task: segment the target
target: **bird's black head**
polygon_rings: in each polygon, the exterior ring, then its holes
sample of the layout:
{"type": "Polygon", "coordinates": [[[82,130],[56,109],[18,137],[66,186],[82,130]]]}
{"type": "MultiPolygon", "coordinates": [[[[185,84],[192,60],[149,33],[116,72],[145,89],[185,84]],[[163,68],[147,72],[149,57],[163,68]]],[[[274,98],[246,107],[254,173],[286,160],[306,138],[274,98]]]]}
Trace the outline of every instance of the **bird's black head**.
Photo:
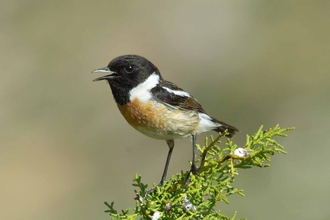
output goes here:
{"type": "Polygon", "coordinates": [[[92,81],[107,80],[110,85],[113,95],[115,99],[118,104],[123,105],[129,102],[129,94],[130,90],[134,88],[144,81],[152,74],[158,74],[161,80],[161,77],[157,67],[144,57],[136,55],[125,55],[114,58],[106,67],[94,70],[92,73],[100,72],[112,74],[104,76],[98,78],[92,81]]]}

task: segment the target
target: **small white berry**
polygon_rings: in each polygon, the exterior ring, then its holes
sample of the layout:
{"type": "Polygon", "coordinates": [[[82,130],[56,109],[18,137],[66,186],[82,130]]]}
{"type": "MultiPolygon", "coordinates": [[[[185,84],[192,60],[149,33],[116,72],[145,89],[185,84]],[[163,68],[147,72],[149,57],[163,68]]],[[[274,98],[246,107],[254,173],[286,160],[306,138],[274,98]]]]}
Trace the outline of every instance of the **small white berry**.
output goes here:
{"type": "Polygon", "coordinates": [[[234,155],[241,157],[244,157],[250,155],[250,153],[246,148],[242,148],[240,147],[234,150],[234,155]]]}
{"type": "Polygon", "coordinates": [[[161,213],[158,211],[157,211],[153,214],[152,219],[153,220],[157,220],[161,217],[161,213]]]}

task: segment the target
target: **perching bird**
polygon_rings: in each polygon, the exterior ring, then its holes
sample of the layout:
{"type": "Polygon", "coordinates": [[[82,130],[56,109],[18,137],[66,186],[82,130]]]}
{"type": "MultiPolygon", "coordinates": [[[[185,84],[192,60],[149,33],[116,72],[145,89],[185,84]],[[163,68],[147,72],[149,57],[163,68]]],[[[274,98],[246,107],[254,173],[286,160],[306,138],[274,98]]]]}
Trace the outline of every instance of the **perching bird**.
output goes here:
{"type": "Polygon", "coordinates": [[[195,163],[195,157],[196,135],[212,130],[223,133],[226,129],[228,133],[227,137],[231,137],[240,130],[232,126],[216,119],[207,114],[198,101],[189,94],[171,82],[164,80],[161,75],[157,67],[145,58],[137,55],[124,55],[113,59],[106,67],[94,70],[92,73],[109,73],[109,75],[103,76],[96,79],[93,81],[107,80],[109,84],[118,107],[121,113],[129,124],[138,131],[152,138],[165,140],[169,148],[165,166],[159,185],[163,183],[166,178],[167,171],[174,146],[174,139],[180,138],[191,137],[192,141],[193,156],[192,159],[191,172],[195,173],[197,170],[195,163]]]}

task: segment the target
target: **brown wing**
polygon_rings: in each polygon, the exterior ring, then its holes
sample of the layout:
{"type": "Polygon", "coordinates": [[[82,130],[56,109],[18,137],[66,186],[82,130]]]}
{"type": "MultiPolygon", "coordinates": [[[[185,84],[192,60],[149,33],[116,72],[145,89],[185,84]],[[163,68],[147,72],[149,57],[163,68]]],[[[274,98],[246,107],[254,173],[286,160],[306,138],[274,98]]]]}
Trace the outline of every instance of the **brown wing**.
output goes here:
{"type": "Polygon", "coordinates": [[[202,107],[197,101],[196,99],[191,96],[183,90],[172,83],[167,81],[164,81],[158,85],[151,90],[152,93],[155,99],[170,107],[183,109],[188,110],[194,110],[200,112],[205,113],[205,111],[202,107]]]}

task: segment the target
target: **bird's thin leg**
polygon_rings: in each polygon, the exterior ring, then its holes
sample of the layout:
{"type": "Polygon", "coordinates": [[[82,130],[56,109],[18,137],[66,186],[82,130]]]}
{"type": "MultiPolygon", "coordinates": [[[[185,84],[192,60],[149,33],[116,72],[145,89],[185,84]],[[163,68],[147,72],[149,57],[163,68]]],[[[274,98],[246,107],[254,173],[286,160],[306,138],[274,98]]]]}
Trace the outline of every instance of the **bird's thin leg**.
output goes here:
{"type": "Polygon", "coordinates": [[[195,159],[196,143],[196,134],[193,134],[192,137],[192,163],[190,172],[193,172],[191,173],[195,174],[197,173],[197,169],[195,163],[195,159]]]}
{"type": "Polygon", "coordinates": [[[165,165],[163,173],[159,184],[157,185],[161,186],[165,180],[166,178],[167,172],[171,157],[174,147],[174,140],[168,140],[166,141],[169,148],[169,149],[165,165]]]}
{"type": "Polygon", "coordinates": [[[196,174],[198,174],[197,169],[195,162],[195,157],[196,141],[196,134],[192,134],[192,161],[191,168],[189,172],[186,180],[185,185],[186,187],[189,184],[190,180],[190,175],[191,173],[196,174]]]}

